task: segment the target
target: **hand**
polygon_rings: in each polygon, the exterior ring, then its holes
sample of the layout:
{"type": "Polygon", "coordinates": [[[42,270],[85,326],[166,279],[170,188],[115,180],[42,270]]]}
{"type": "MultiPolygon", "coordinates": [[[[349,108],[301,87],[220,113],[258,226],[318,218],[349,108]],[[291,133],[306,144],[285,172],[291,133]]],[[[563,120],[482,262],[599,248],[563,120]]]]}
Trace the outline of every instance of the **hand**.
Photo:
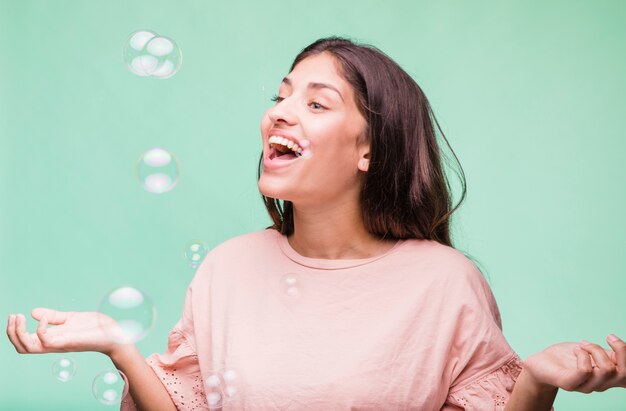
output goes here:
{"type": "Polygon", "coordinates": [[[607,350],[596,344],[590,344],[584,341],[580,344],[567,342],[552,345],[541,352],[530,356],[524,362],[524,368],[538,385],[545,387],[549,386],[561,388],[570,391],[589,393],[596,391],[601,392],[613,387],[626,387],[626,343],[619,339],[612,341],[609,336],[607,342],[613,350],[607,350]]]}
{"type": "Polygon", "coordinates": [[[23,314],[9,315],[7,327],[7,335],[18,353],[38,354],[43,353],[91,351],[99,352],[109,355],[119,346],[111,337],[117,329],[117,323],[109,317],[99,312],[64,312],[43,308],[37,308],[31,311],[32,318],[39,321],[36,333],[30,334],[26,328],[26,319],[23,314]],[[56,325],[47,329],[48,324],[56,325]]]}

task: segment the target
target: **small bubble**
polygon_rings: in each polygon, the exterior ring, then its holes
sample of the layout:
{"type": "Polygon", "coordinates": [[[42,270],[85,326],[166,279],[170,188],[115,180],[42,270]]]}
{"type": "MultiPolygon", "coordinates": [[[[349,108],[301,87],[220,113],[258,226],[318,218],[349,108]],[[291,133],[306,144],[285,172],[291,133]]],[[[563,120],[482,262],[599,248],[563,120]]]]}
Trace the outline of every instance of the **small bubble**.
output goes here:
{"type": "Polygon", "coordinates": [[[151,193],[160,194],[169,191],[175,187],[178,181],[180,172],[179,162],[173,154],[162,148],[156,147],[145,151],[137,161],[137,176],[141,184],[143,189],[151,193]]]}
{"type": "Polygon", "coordinates": [[[293,273],[290,273],[283,275],[280,281],[280,286],[286,296],[291,300],[295,299],[302,295],[302,282],[297,274],[293,273]]]}
{"type": "Polygon", "coordinates": [[[128,394],[128,381],[124,373],[118,370],[110,369],[112,370],[106,370],[98,374],[94,379],[92,385],[92,391],[95,398],[101,403],[107,405],[117,405],[128,394]]]}
{"type": "Polygon", "coordinates": [[[191,268],[196,269],[200,265],[202,261],[205,257],[208,251],[208,247],[200,240],[194,239],[196,240],[191,240],[186,244],[183,255],[187,261],[191,268]]]}
{"type": "Polygon", "coordinates": [[[52,373],[59,381],[66,382],[73,378],[76,372],[77,368],[75,364],[71,359],[67,358],[62,358],[55,361],[52,366],[52,373]]]}
{"type": "Polygon", "coordinates": [[[310,141],[305,139],[301,141],[300,142],[300,147],[302,148],[302,152],[296,152],[296,156],[301,158],[304,159],[308,159],[312,157],[312,152],[310,148],[310,141]]]}

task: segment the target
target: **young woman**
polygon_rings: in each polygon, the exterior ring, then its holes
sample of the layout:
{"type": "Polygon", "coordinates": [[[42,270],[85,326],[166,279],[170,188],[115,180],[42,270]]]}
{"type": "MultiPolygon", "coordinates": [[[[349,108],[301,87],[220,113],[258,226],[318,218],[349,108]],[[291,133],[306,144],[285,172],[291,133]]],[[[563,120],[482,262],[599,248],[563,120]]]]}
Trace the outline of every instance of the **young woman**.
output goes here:
{"type": "Polygon", "coordinates": [[[9,316],[7,334],[19,353],[94,351],[105,353],[128,378],[131,396],[122,403],[122,409],[185,410],[216,408],[243,410],[550,410],[558,388],[586,393],[626,386],[626,343],[611,335],[607,340],[612,350],[584,342],[556,344],[522,362],[502,335],[500,314],[490,287],[474,264],[452,246],[448,225],[453,208],[429,103],[417,84],[393,61],[377,49],[339,38],[326,38],[309,45],[297,57],[280,86],[275,105],[266,112],[261,123],[262,145],[258,186],[274,224],[267,229],[230,239],[209,252],[188,289],[181,318],[170,333],[167,353],[151,355],[146,362],[133,344],[114,344],[96,324],[97,313],[60,312],[38,307],[31,315],[40,322],[36,334],[27,333],[24,315],[9,316]],[[236,390],[224,390],[228,378],[236,390]]]}

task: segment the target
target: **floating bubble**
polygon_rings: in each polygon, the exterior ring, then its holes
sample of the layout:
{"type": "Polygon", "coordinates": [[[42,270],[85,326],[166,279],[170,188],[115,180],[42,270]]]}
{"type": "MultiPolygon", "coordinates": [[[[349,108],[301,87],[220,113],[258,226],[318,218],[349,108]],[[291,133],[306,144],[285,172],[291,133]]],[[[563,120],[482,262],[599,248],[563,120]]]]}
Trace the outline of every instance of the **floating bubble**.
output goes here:
{"type": "Polygon", "coordinates": [[[302,152],[295,152],[296,156],[304,159],[308,159],[312,157],[312,153],[310,149],[310,141],[305,139],[300,142],[300,147],[303,149],[302,152]]]}
{"type": "Polygon", "coordinates": [[[226,385],[225,390],[227,398],[231,399],[237,394],[238,390],[237,385],[238,387],[238,379],[237,372],[232,369],[224,370],[223,377],[226,385]]]}
{"type": "Polygon", "coordinates": [[[224,406],[225,403],[234,400],[238,392],[238,372],[234,369],[230,368],[222,371],[214,371],[204,374],[204,378],[205,392],[209,409],[218,409],[224,406]]]}
{"type": "Polygon", "coordinates": [[[152,31],[142,30],[132,34],[125,45],[123,54],[124,60],[130,71],[139,76],[150,76],[150,68],[155,69],[157,62],[156,58],[144,52],[147,44],[151,39],[158,35],[152,31]]]}
{"type": "Polygon", "coordinates": [[[284,295],[290,299],[295,299],[301,296],[302,292],[302,282],[297,274],[293,273],[289,273],[282,276],[280,285],[284,295]]]}
{"type": "Polygon", "coordinates": [[[66,382],[72,379],[76,372],[77,368],[75,364],[71,359],[67,358],[60,358],[55,361],[52,366],[52,372],[55,377],[62,382],[66,382]]]}
{"type": "Polygon", "coordinates": [[[124,373],[116,369],[109,369],[98,374],[94,379],[92,385],[92,391],[95,398],[104,405],[119,405],[121,401],[128,393],[128,381],[124,373]]]}
{"type": "Polygon", "coordinates": [[[151,331],[155,324],[156,316],[156,309],[151,300],[145,293],[133,287],[126,286],[115,289],[105,296],[100,304],[98,321],[101,328],[113,341],[122,344],[134,343],[142,339],[151,331]]]}
{"type": "Polygon", "coordinates": [[[169,191],[175,187],[179,178],[179,163],[177,159],[173,154],[162,148],[156,147],[145,151],[138,160],[137,165],[137,175],[143,189],[149,192],[159,194],[169,191]]]}
{"type": "Polygon", "coordinates": [[[202,241],[198,240],[191,240],[186,244],[184,252],[184,256],[186,260],[193,269],[195,269],[199,266],[206,255],[208,251],[207,247],[202,241]]]}
{"type": "Polygon", "coordinates": [[[125,62],[130,71],[137,75],[144,77],[150,76],[161,79],[166,79],[174,75],[179,69],[182,63],[182,54],[180,49],[174,40],[164,36],[160,36],[155,32],[147,30],[141,30],[131,34],[124,48],[123,57],[125,62]]]}

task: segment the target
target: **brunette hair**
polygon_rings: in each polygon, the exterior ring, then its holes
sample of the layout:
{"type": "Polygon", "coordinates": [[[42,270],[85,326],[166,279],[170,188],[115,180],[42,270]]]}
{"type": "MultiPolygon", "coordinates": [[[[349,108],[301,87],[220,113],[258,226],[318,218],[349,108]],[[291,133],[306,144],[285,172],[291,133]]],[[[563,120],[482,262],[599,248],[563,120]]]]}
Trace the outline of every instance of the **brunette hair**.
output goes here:
{"type": "MultiPolygon", "coordinates": [[[[317,40],[302,50],[296,57],[289,71],[305,58],[325,52],[332,54],[339,64],[340,73],[354,89],[357,107],[366,120],[366,130],[364,136],[370,144],[370,156],[368,170],[365,174],[360,195],[360,206],[366,230],[382,239],[426,239],[452,246],[450,234],[450,219],[452,214],[462,203],[466,195],[466,183],[464,173],[457,158],[444,135],[421,88],[396,62],[374,46],[356,43],[347,39],[335,36],[317,40]],[[461,181],[462,193],[457,205],[452,206],[450,185],[443,169],[442,158],[447,159],[440,150],[434,126],[435,124],[460,170],[455,172],[461,181]]],[[[272,228],[285,235],[291,235],[294,230],[292,202],[268,197],[261,195],[273,223],[272,228]]],[[[261,152],[257,173],[257,180],[261,176],[263,156],[261,152]]]]}

